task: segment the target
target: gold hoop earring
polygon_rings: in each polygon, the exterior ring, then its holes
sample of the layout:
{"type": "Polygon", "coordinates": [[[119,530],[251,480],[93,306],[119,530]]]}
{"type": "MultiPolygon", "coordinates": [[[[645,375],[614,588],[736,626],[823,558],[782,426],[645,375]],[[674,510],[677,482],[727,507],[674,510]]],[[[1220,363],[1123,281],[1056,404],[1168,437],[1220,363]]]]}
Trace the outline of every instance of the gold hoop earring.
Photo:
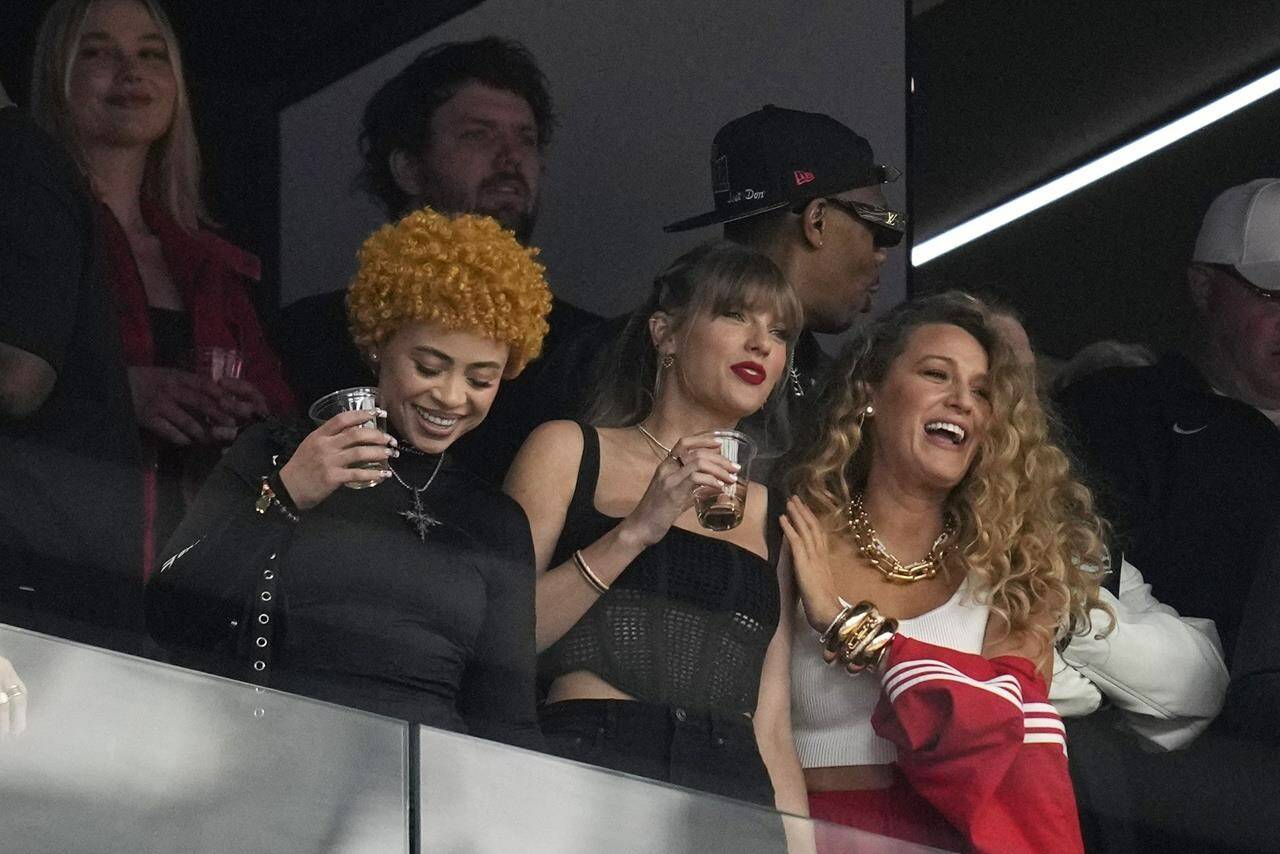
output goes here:
{"type": "Polygon", "coordinates": [[[663,354],[660,364],[662,369],[669,369],[674,365],[675,357],[671,354],[663,354]]]}

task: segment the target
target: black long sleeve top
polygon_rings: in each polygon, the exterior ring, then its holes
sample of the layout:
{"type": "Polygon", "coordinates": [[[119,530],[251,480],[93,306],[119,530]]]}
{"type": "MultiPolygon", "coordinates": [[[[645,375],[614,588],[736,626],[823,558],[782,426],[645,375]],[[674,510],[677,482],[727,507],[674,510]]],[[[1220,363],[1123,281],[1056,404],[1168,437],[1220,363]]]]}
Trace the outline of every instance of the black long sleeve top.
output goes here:
{"type": "MultiPolygon", "coordinates": [[[[412,493],[393,479],[363,490],[341,488],[294,522],[275,506],[260,514],[255,508],[263,479],[284,464],[302,432],[259,424],[244,433],[215,470],[163,553],[163,563],[147,588],[147,623],[159,643],[231,675],[245,675],[258,628],[250,607],[264,572],[275,572],[269,686],[401,719],[536,748],[540,746],[535,713],[534,577],[532,544],[527,520],[517,503],[446,459],[421,502],[439,522],[422,540],[401,514],[413,507],[412,493]]],[[[415,487],[426,483],[439,459],[407,452],[393,462],[401,479],[415,487]]]]}

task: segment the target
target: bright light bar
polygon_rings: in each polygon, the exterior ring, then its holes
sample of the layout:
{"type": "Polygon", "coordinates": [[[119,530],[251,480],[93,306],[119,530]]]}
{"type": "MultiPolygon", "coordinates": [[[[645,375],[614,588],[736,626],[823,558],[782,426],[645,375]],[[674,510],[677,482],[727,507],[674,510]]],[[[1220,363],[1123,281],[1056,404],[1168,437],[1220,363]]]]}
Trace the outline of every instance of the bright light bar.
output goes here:
{"type": "Polygon", "coordinates": [[[1078,168],[914,246],[911,253],[911,266],[921,266],[938,257],[1059,199],[1135,162],[1280,89],[1280,68],[1194,111],[1078,168]]]}

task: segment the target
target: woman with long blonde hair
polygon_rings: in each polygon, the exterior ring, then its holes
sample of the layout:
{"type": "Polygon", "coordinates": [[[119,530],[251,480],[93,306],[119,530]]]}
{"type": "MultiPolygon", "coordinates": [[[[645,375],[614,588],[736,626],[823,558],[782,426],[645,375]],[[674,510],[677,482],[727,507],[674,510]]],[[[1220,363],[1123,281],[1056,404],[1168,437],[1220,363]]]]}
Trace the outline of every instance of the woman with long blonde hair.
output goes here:
{"type": "Polygon", "coordinates": [[[98,199],[103,268],[116,305],[133,403],[149,458],[145,467],[147,511],[142,574],[150,571],[153,545],[162,543],[180,519],[185,502],[217,458],[217,448],[233,439],[240,427],[254,419],[291,410],[293,402],[278,361],[266,341],[249,294],[260,275],[259,260],[218,237],[201,224],[207,221],[200,195],[200,161],[178,43],[165,13],[154,0],[57,0],[46,13],[37,37],[32,86],[32,116],[67,148],[87,176],[98,199]]]}
{"type": "Polygon", "coordinates": [[[1073,479],[1066,456],[1050,442],[1047,418],[1033,390],[1032,379],[994,329],[981,302],[952,292],[902,305],[864,330],[839,359],[820,403],[818,423],[784,463],[791,498],[782,524],[802,604],[792,648],[793,723],[813,816],[942,847],[990,851],[1074,851],[1081,846],[1061,723],[1047,699],[1053,650],[1073,632],[1089,630],[1089,611],[1098,606],[1098,575],[1083,568],[1104,566],[1102,535],[1088,491],[1073,479]]]}

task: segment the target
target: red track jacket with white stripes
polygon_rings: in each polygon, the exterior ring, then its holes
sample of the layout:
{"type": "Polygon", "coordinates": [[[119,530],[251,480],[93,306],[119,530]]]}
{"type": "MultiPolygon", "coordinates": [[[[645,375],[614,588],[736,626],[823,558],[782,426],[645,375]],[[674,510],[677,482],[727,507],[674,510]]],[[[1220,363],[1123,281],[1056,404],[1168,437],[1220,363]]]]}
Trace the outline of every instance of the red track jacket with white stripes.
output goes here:
{"type": "Polygon", "coordinates": [[[988,659],[899,635],[892,643],[882,678],[883,694],[871,721],[876,732],[898,746],[898,765],[909,783],[970,841],[973,852],[1054,854],[1083,851],[1075,799],[1067,764],[1064,726],[1048,700],[1046,684],[1030,660],[1012,655],[988,659]]]}

